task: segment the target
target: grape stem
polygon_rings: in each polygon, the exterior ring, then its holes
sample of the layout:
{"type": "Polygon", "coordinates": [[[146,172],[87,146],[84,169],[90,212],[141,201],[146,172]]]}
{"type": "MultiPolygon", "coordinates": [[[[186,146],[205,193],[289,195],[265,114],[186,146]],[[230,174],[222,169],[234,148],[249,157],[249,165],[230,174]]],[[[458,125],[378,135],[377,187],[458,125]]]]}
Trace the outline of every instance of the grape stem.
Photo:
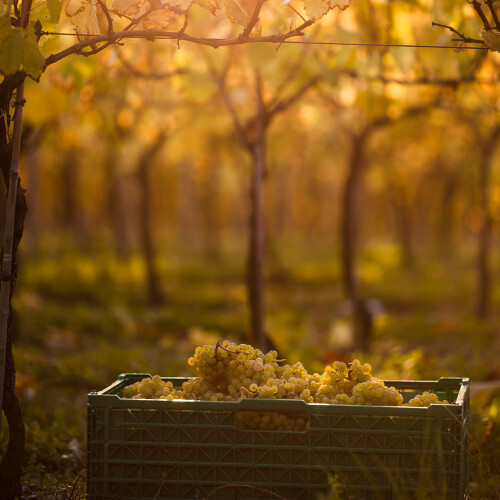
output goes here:
{"type": "Polygon", "coordinates": [[[252,394],[246,387],[242,386],[240,388],[240,395],[242,391],[247,391],[245,392],[249,395],[253,395],[252,394]]]}
{"type": "Polygon", "coordinates": [[[215,348],[215,353],[217,356],[217,349],[220,348],[224,350],[229,353],[233,354],[237,354],[241,352],[239,351],[233,351],[228,349],[221,344],[219,339],[219,341],[217,341],[215,348]]]}

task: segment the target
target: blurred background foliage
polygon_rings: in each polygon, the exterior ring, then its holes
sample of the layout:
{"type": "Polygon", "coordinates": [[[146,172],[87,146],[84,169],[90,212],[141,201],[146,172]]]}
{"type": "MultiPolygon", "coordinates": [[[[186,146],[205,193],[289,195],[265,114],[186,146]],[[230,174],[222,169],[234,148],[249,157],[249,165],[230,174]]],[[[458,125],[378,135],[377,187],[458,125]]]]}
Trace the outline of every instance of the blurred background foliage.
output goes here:
{"type": "MultiPolygon", "coordinates": [[[[251,166],[214,75],[225,74],[225,90],[243,123],[252,117],[258,97],[252,76],[259,70],[264,100],[286,99],[315,76],[318,82],[275,119],[267,131],[267,162],[264,181],[266,331],[283,356],[316,371],[332,360],[359,357],[373,364],[375,376],[388,379],[434,379],[444,376],[470,377],[475,382],[500,380],[500,264],[499,260],[500,182],[498,54],[479,50],[462,50],[284,44],[212,49],[162,42],[130,41],[92,58],[69,58],[48,69],[40,84],[27,83],[22,177],[30,208],[22,248],[14,303],[17,326],[15,344],[18,390],[26,420],[27,499],[44,491],[81,491],[73,483],[84,468],[86,395],[91,390],[101,390],[125,371],[175,376],[192,374],[186,362],[194,347],[223,338],[248,342],[249,318],[245,285],[251,166]],[[345,291],[345,198],[351,176],[355,183],[355,202],[348,208],[354,230],[349,253],[357,298],[362,297],[373,322],[369,350],[360,354],[354,333],[352,297],[345,291]]],[[[435,0],[356,0],[346,12],[332,11],[306,40],[450,45],[451,33],[430,23],[434,20],[475,36],[480,26],[468,2],[435,0]]],[[[500,391],[494,388],[473,393],[472,489],[477,498],[489,498],[500,490],[500,391]]],[[[44,49],[47,53],[66,44],[64,37],[47,39],[44,49]]]]}

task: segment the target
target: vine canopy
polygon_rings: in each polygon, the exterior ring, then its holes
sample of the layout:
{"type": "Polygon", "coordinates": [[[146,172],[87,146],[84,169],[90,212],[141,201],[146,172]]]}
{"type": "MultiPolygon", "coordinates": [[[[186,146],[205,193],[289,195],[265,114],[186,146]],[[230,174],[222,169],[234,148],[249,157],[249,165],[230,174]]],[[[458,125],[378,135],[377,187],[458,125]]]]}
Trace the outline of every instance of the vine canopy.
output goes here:
{"type": "Polygon", "coordinates": [[[182,39],[214,46],[221,46],[220,39],[202,38],[187,34],[189,12],[195,5],[219,18],[243,26],[244,30],[237,37],[229,40],[235,44],[256,41],[273,41],[303,34],[301,30],[311,25],[336,7],[343,10],[349,7],[350,0],[122,0],[34,0],[26,17],[22,20],[20,0],[3,0],[0,4],[0,73],[5,76],[21,71],[35,80],[39,79],[46,66],[68,55],[77,53],[87,55],[98,52],[111,44],[127,38],[162,38],[182,39]],[[286,9],[302,19],[303,25],[288,32],[262,37],[259,20],[262,9],[268,7],[281,13],[286,9]],[[65,49],[58,58],[53,55],[45,58],[40,49],[45,38],[44,34],[73,31],[79,42],[74,44],[74,50],[65,49]],[[86,51],[82,50],[87,47],[91,48],[86,51]],[[89,42],[82,45],[82,41],[89,42]]]}

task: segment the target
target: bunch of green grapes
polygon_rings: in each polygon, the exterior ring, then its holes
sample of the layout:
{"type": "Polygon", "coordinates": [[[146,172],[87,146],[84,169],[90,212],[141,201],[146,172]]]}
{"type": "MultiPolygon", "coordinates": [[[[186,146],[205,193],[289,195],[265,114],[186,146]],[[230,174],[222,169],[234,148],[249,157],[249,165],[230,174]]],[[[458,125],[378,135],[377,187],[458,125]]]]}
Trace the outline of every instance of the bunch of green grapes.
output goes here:
{"type": "Polygon", "coordinates": [[[367,363],[362,365],[359,360],[355,359],[348,368],[347,363],[336,361],[331,364],[326,366],[320,380],[320,384],[316,391],[314,398],[316,402],[328,404],[335,404],[344,403],[349,404],[349,398],[337,398],[336,396],[344,395],[351,396],[354,388],[359,383],[371,380],[371,371],[372,367],[367,363]]]}
{"type": "Polygon", "coordinates": [[[276,351],[270,351],[267,355],[247,344],[236,344],[228,341],[224,341],[213,346],[209,345],[196,348],[194,356],[188,360],[188,364],[195,367],[201,380],[206,384],[198,390],[192,391],[186,388],[186,392],[192,392],[200,399],[223,400],[234,400],[244,397],[254,397],[255,391],[249,389],[255,385],[259,387],[266,384],[268,380],[276,378],[276,371],[278,367],[276,351]]]}
{"type": "MultiPolygon", "coordinates": [[[[381,405],[399,406],[403,404],[403,396],[393,387],[385,387],[384,382],[372,377],[371,365],[355,359],[349,364],[337,361],[326,366],[322,374],[309,374],[301,363],[281,365],[275,350],[265,353],[249,345],[223,341],[216,344],[197,347],[188,364],[196,368],[198,376],[184,382],[181,389],[175,388],[171,382],[164,382],[159,375],[141,380],[123,389],[123,397],[137,399],[152,398],[172,400],[177,399],[219,401],[237,401],[243,398],[288,399],[301,399],[307,403],[381,405]]],[[[245,428],[299,430],[305,428],[301,417],[273,412],[241,412],[238,416],[245,428]]],[[[438,395],[425,392],[410,400],[405,406],[428,406],[433,403],[439,403],[438,395]]]]}
{"type": "Polygon", "coordinates": [[[135,399],[164,399],[171,400],[183,398],[184,393],[174,388],[172,382],[164,382],[159,375],[156,375],[151,378],[145,378],[133,384],[128,386],[123,389],[123,397],[135,399]]]}
{"type": "Polygon", "coordinates": [[[298,379],[295,377],[291,377],[288,379],[283,377],[281,378],[269,378],[266,383],[260,386],[255,383],[251,384],[248,390],[244,392],[244,397],[274,399],[301,399],[307,402],[313,402],[310,389],[308,387],[307,383],[302,379],[298,379]]]}
{"type": "MultiPolygon", "coordinates": [[[[343,393],[339,393],[335,387],[325,384],[320,386],[313,399],[315,403],[328,404],[338,404],[342,402],[339,396],[346,396],[346,398],[350,398],[347,394],[343,393]]],[[[345,399],[345,404],[349,404],[349,399],[345,399]]]]}
{"type": "Polygon", "coordinates": [[[449,402],[445,400],[441,402],[438,397],[435,393],[430,393],[426,391],[421,394],[417,395],[413,398],[409,400],[410,401],[403,406],[422,407],[427,407],[433,404],[449,404],[449,402]]]}
{"type": "Polygon", "coordinates": [[[314,399],[315,403],[330,404],[353,404],[353,398],[347,394],[343,393],[336,393],[331,387],[324,385],[322,391],[317,393],[314,399]]]}
{"type": "Polygon", "coordinates": [[[331,387],[332,391],[336,393],[340,393],[344,392],[344,388],[345,384],[348,380],[348,369],[346,363],[342,362],[335,361],[330,365],[325,366],[324,372],[321,376],[321,385],[331,387]]]}
{"type": "Polygon", "coordinates": [[[246,430],[270,430],[293,431],[302,431],[307,429],[308,425],[308,419],[307,414],[299,413],[266,412],[250,411],[245,411],[237,413],[237,424],[238,428],[246,430]]]}
{"type": "MultiPolygon", "coordinates": [[[[220,353],[218,346],[206,345],[205,346],[196,348],[193,357],[189,358],[188,364],[195,367],[200,378],[212,389],[216,392],[221,392],[227,390],[228,365],[231,359],[230,349],[222,349],[220,353]]],[[[234,347],[230,343],[226,343],[231,347],[234,347]]]]}
{"type": "Polygon", "coordinates": [[[238,355],[238,357],[230,362],[229,367],[228,376],[229,380],[228,391],[232,396],[250,397],[251,393],[256,392],[252,388],[255,386],[259,387],[267,384],[272,385],[272,381],[277,379],[276,371],[278,366],[275,360],[276,356],[274,353],[270,356],[264,355],[259,351],[254,354],[247,352],[245,357],[238,355]]]}
{"type": "Polygon", "coordinates": [[[278,389],[277,395],[279,398],[292,399],[301,399],[307,402],[313,402],[313,398],[316,391],[316,387],[318,379],[312,379],[311,377],[300,362],[290,365],[285,365],[278,370],[280,378],[272,382],[278,389]],[[311,385],[311,380],[315,380],[315,384],[311,385]]]}
{"type": "Polygon", "coordinates": [[[311,395],[314,397],[322,384],[321,383],[321,377],[322,376],[317,373],[313,373],[315,374],[308,374],[307,379],[308,377],[309,388],[311,392],[311,395]]]}
{"type": "Polygon", "coordinates": [[[286,365],[283,368],[282,373],[282,377],[285,381],[283,386],[288,398],[301,399],[309,403],[314,402],[314,397],[320,385],[320,377],[317,373],[310,375],[300,362],[295,364],[290,366],[286,365]]]}
{"type": "Polygon", "coordinates": [[[197,377],[187,381],[182,384],[183,395],[184,399],[195,400],[221,401],[225,399],[226,394],[219,391],[217,385],[215,387],[201,377],[197,377]]]}
{"type": "Polygon", "coordinates": [[[363,382],[370,381],[372,378],[371,372],[372,366],[368,363],[361,364],[361,363],[358,359],[354,359],[350,364],[349,372],[349,376],[350,380],[359,382],[363,382]]]}
{"type": "Polygon", "coordinates": [[[359,383],[352,390],[352,404],[369,405],[400,406],[403,402],[403,396],[393,387],[386,387],[383,381],[375,379],[359,383]]]}

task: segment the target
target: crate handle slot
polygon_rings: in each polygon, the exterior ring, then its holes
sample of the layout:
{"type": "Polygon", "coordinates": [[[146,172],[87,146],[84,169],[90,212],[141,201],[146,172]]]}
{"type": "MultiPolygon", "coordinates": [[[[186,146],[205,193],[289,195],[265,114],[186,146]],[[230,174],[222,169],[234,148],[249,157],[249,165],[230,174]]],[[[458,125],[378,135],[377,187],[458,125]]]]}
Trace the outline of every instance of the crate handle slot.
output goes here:
{"type": "Polygon", "coordinates": [[[281,432],[285,431],[298,432],[304,432],[309,429],[310,421],[310,412],[307,403],[302,400],[287,400],[263,399],[258,398],[254,399],[244,399],[236,403],[237,408],[234,414],[235,421],[234,422],[235,427],[241,430],[254,431],[260,431],[264,430],[272,432],[281,432]],[[267,423],[275,417],[286,419],[279,424],[284,427],[278,428],[267,428],[266,424],[264,428],[259,428],[260,420],[264,421],[267,417],[267,423]]]}
{"type": "Polygon", "coordinates": [[[469,379],[463,379],[460,388],[456,401],[456,405],[457,404],[463,405],[466,400],[468,400],[469,388],[469,379]]]}
{"type": "Polygon", "coordinates": [[[299,399],[295,400],[283,399],[275,399],[253,398],[255,399],[246,398],[241,400],[236,404],[238,405],[237,412],[244,410],[249,411],[267,411],[274,412],[272,411],[295,412],[308,412],[309,408],[308,404],[304,401],[299,399]]]}

